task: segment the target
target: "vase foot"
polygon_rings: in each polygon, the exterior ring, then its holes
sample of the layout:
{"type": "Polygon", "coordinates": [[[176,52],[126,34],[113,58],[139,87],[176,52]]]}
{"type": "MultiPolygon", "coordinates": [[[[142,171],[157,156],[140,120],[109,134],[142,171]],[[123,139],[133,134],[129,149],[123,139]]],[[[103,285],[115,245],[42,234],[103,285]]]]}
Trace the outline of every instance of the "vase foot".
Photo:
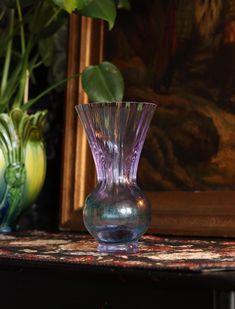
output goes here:
{"type": "Polygon", "coordinates": [[[108,253],[134,253],[138,252],[138,242],[136,241],[137,242],[125,243],[120,244],[118,243],[99,243],[97,247],[97,251],[99,252],[108,253]]]}

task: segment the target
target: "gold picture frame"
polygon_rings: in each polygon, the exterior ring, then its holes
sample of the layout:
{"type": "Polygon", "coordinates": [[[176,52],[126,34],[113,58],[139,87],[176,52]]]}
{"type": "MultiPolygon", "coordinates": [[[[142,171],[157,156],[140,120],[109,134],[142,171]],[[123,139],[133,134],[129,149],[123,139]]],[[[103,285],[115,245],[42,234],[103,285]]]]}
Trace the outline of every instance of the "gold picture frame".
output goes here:
{"type": "MultiPolygon", "coordinates": [[[[147,192],[152,205],[152,222],[149,232],[160,234],[189,235],[206,236],[235,237],[235,191],[229,191],[185,192],[176,192],[147,192]]],[[[82,216],[82,210],[85,198],[95,185],[95,170],[93,160],[84,131],[75,111],[75,105],[79,103],[88,103],[87,97],[82,90],[80,80],[72,79],[68,81],[65,111],[64,128],[64,137],[62,169],[60,221],[59,226],[61,230],[78,231],[84,231],[82,216]]],[[[80,17],[75,14],[71,15],[69,27],[68,68],[68,77],[82,71],[87,65],[100,63],[103,59],[104,37],[104,22],[86,17],[80,17]]]]}

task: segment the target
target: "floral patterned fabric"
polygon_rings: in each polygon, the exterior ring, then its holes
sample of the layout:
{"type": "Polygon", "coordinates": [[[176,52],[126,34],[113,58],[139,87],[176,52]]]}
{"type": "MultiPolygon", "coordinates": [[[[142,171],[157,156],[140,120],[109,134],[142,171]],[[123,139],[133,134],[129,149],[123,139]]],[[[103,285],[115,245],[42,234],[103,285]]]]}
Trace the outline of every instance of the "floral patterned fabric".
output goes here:
{"type": "Polygon", "coordinates": [[[96,242],[88,234],[70,233],[62,233],[54,234],[36,231],[38,232],[19,233],[8,235],[0,235],[0,262],[7,259],[9,260],[29,262],[44,262],[48,264],[67,264],[77,266],[81,265],[92,266],[102,266],[128,268],[141,268],[159,270],[201,271],[235,270],[235,240],[229,239],[205,239],[170,237],[162,237],[146,235],[139,240],[139,252],[131,254],[114,254],[98,253],[96,250],[96,242]]]}

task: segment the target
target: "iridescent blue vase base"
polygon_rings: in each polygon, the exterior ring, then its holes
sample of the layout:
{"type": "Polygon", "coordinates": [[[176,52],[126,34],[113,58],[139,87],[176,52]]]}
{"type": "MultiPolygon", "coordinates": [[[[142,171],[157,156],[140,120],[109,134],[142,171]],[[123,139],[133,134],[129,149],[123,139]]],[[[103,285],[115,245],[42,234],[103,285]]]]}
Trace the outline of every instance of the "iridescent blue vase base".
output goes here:
{"type": "Polygon", "coordinates": [[[12,232],[12,228],[9,226],[2,226],[4,227],[0,227],[0,234],[8,234],[12,232]]]}
{"type": "Polygon", "coordinates": [[[134,241],[136,242],[126,243],[120,243],[122,244],[116,243],[99,243],[97,247],[97,251],[103,253],[122,253],[126,254],[131,253],[137,253],[138,251],[138,241],[134,241]]]}

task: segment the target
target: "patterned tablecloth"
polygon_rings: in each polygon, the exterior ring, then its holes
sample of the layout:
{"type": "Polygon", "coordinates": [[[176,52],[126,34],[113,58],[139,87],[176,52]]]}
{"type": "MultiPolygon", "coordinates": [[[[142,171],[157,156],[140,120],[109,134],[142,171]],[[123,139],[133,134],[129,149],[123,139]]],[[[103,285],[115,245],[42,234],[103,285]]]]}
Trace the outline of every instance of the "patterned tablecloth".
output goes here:
{"type": "Polygon", "coordinates": [[[0,262],[8,260],[31,262],[43,262],[51,264],[60,263],[77,265],[117,267],[126,268],[140,268],[160,270],[202,271],[235,270],[235,240],[227,239],[203,239],[171,237],[162,237],[146,235],[142,237],[139,243],[139,252],[134,254],[114,254],[98,253],[96,250],[96,243],[88,234],[70,233],[60,233],[56,234],[34,231],[26,233],[17,233],[9,235],[0,235],[0,262]]]}

